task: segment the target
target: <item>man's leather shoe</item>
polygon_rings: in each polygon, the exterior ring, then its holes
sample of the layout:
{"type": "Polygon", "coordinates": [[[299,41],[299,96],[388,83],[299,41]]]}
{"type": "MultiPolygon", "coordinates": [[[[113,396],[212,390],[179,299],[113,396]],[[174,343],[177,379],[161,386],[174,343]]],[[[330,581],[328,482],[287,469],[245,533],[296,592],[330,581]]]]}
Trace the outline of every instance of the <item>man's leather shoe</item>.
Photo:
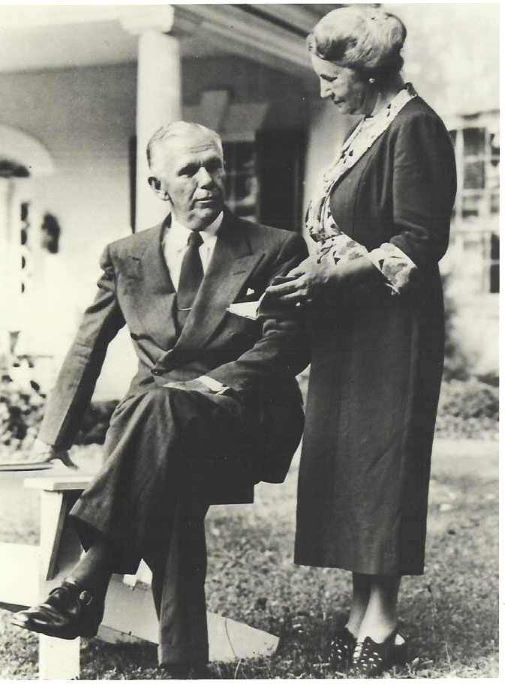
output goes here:
{"type": "Polygon", "coordinates": [[[67,579],[58,587],[52,590],[44,603],[14,614],[10,621],[16,626],[53,637],[71,640],[80,637],[90,637],[95,636],[103,616],[104,608],[103,602],[97,601],[93,594],[80,586],[75,580],[67,579]]]}

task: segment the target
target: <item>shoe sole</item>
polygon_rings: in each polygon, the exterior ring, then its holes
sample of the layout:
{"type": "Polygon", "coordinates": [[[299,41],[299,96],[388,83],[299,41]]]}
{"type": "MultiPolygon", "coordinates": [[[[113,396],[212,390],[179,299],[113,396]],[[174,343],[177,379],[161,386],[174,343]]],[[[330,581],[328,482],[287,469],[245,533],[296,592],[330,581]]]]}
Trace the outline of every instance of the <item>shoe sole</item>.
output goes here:
{"type": "Polygon", "coordinates": [[[98,627],[95,629],[83,630],[77,634],[72,634],[68,635],[59,633],[48,628],[37,625],[38,624],[22,621],[18,621],[13,617],[10,622],[15,626],[22,629],[54,638],[57,638],[67,640],[73,640],[77,638],[91,638],[97,635],[98,627]]]}

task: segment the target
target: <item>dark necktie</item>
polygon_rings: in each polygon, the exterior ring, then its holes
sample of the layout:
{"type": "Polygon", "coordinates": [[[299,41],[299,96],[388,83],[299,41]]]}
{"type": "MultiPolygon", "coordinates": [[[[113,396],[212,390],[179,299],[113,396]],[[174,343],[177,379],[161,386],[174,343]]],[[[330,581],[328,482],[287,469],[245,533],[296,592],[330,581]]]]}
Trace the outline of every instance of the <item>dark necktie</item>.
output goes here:
{"type": "Polygon", "coordinates": [[[177,319],[180,330],[184,326],[203,278],[203,268],[199,252],[199,248],[204,241],[198,231],[192,231],[188,238],[188,246],[184,255],[182,262],[177,292],[177,319]]]}

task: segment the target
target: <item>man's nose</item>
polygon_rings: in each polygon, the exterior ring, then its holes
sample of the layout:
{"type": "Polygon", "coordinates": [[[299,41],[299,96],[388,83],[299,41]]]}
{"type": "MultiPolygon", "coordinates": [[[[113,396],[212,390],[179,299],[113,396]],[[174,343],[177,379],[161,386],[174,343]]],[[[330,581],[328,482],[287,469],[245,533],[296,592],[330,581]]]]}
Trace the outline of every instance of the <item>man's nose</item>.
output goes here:
{"type": "Polygon", "coordinates": [[[213,184],[214,180],[213,177],[205,167],[200,167],[197,175],[198,183],[201,187],[205,187],[213,184]]]}

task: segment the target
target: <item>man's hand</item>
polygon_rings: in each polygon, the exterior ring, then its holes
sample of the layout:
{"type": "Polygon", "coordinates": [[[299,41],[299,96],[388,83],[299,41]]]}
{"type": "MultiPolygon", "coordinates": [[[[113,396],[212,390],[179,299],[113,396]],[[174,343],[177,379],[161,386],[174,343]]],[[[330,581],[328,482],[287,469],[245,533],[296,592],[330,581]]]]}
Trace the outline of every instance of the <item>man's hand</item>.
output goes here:
{"type": "Polygon", "coordinates": [[[376,280],[381,277],[379,272],[369,259],[365,256],[352,259],[344,259],[335,264],[323,259],[319,264],[314,256],[310,256],[282,278],[275,279],[266,291],[269,299],[285,304],[300,305],[330,299],[339,292],[349,294],[352,287],[369,279],[376,280]]]}
{"type": "Polygon", "coordinates": [[[31,453],[35,455],[43,462],[49,463],[55,460],[60,460],[66,467],[76,469],[77,465],[70,458],[68,450],[60,449],[54,447],[46,444],[38,439],[34,442],[31,453]]]}

